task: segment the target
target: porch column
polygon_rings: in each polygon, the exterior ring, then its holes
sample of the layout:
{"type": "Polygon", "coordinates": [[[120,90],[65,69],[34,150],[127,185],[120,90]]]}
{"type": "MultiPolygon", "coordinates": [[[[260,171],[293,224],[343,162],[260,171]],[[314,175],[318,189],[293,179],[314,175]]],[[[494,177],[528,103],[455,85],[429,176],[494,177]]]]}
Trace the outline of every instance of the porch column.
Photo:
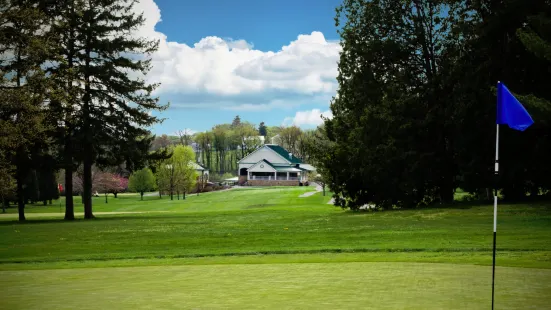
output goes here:
{"type": "Polygon", "coordinates": [[[289,172],[287,172],[287,180],[289,180],[289,172]]]}
{"type": "Polygon", "coordinates": [[[277,180],[277,172],[278,171],[274,172],[274,180],[278,181],[277,180]]]}

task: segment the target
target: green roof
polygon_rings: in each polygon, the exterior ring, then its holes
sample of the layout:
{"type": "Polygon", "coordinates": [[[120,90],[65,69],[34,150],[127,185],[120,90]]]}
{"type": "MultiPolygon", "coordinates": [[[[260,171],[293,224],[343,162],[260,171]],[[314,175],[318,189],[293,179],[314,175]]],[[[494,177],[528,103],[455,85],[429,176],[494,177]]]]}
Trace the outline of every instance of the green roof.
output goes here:
{"type": "Polygon", "coordinates": [[[282,147],[278,145],[265,145],[289,161],[294,164],[299,164],[303,162],[300,159],[293,155],[291,156],[293,157],[289,158],[289,152],[282,147]]]}

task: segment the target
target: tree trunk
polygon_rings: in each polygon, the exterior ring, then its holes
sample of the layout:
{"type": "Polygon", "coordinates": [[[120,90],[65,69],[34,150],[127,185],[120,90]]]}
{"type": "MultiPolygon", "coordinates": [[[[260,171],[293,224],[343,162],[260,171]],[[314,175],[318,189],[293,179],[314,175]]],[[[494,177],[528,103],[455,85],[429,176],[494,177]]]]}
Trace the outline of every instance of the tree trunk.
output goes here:
{"type": "MultiPolygon", "coordinates": [[[[93,104],[91,92],[91,76],[90,72],[92,71],[91,58],[91,34],[88,33],[84,41],[85,50],[84,77],[84,88],[82,116],[84,120],[82,129],[84,134],[83,149],[84,158],[83,159],[83,192],[84,214],[84,219],[90,219],[94,218],[92,211],[92,171],[93,159],[92,155],[94,142],[92,138],[91,110],[93,104]]],[[[89,26],[93,27],[93,21],[91,21],[89,26]]]]}
{"type": "Polygon", "coordinates": [[[114,198],[117,198],[117,194],[119,193],[115,192],[112,194],[114,194],[114,198]]]}
{"type": "MultiPolygon", "coordinates": [[[[73,154],[72,137],[70,131],[71,130],[70,123],[70,114],[68,112],[65,120],[67,125],[65,129],[65,133],[64,137],[65,141],[64,149],[65,163],[65,213],[64,220],[75,220],[74,211],[73,188],[72,178],[73,174],[73,154]]],[[[74,40],[73,31],[70,31],[68,42],[68,67],[70,70],[73,66],[74,40]]],[[[70,77],[67,81],[67,90],[71,89],[73,81],[70,77]]],[[[71,20],[74,15],[74,4],[71,4],[71,20]]]]}
{"type": "Polygon", "coordinates": [[[443,178],[439,190],[440,202],[443,203],[452,203],[454,200],[454,187],[453,182],[448,181],[443,178]]]}
{"type": "Polygon", "coordinates": [[[177,200],[180,200],[180,194],[178,190],[177,193],[177,200]]]}
{"type": "Polygon", "coordinates": [[[47,200],[43,200],[43,205],[46,206],[47,206],[47,200]]]}
{"type": "Polygon", "coordinates": [[[142,202],[143,200],[143,196],[144,192],[140,192],[141,198],[142,202]]]}
{"type": "Polygon", "coordinates": [[[323,196],[326,196],[325,185],[324,183],[322,186],[323,192],[323,196]]]}
{"type": "MultiPolygon", "coordinates": [[[[64,220],[75,220],[74,211],[73,191],[72,176],[73,172],[72,167],[72,159],[68,159],[65,169],[65,200],[66,198],[65,207],[65,215],[64,220]]],[[[69,156],[69,158],[72,158],[71,152],[67,153],[68,148],[66,142],[65,152],[65,156],[69,156]]]]}
{"type": "Polygon", "coordinates": [[[84,156],[83,167],[84,171],[83,176],[83,193],[84,215],[84,219],[90,219],[94,218],[92,211],[92,161],[91,157],[89,153],[91,151],[89,146],[85,144],[84,151],[85,152],[84,156]]]}
{"type": "Polygon", "coordinates": [[[22,159],[22,150],[19,149],[16,154],[17,162],[16,172],[17,176],[16,180],[17,184],[17,195],[18,209],[19,221],[24,221],[26,220],[24,211],[25,205],[24,189],[25,173],[23,166],[22,159]]]}
{"type": "Polygon", "coordinates": [[[49,205],[52,205],[52,199],[49,200],[49,205]]]}
{"type": "Polygon", "coordinates": [[[162,199],[162,192],[163,191],[159,190],[159,198],[162,199]]]}
{"type": "Polygon", "coordinates": [[[185,200],[185,196],[186,192],[184,189],[183,196],[184,201],[185,200]]]}
{"type": "Polygon", "coordinates": [[[107,205],[108,201],[108,193],[105,193],[105,202],[107,205]]]}

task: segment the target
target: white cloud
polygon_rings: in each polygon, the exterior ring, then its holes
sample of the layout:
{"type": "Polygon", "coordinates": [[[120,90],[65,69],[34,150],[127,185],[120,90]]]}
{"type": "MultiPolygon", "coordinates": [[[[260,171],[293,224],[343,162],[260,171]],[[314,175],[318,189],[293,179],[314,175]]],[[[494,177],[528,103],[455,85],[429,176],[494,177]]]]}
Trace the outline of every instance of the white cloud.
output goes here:
{"type": "Polygon", "coordinates": [[[288,117],[284,119],[283,124],[284,126],[288,126],[293,125],[300,127],[307,126],[320,126],[323,122],[322,116],[325,118],[332,118],[332,114],[330,110],[323,112],[319,109],[314,109],[307,111],[297,111],[294,117],[288,117]]]}
{"type": "Polygon", "coordinates": [[[152,69],[146,78],[150,82],[160,82],[161,85],[156,94],[192,95],[205,94],[222,98],[227,98],[225,106],[234,109],[258,109],[255,105],[268,105],[275,100],[297,95],[308,96],[316,96],[336,93],[337,62],[341,48],[338,42],[328,41],[321,32],[300,35],[293,41],[276,52],[255,50],[252,44],[244,40],[223,39],[215,36],[206,37],[191,46],[183,43],[167,41],[167,36],[155,30],[155,25],[161,21],[161,12],[153,0],[140,0],[134,8],[137,12],[143,12],[146,23],[135,33],[148,38],[159,40],[159,50],[152,55],[152,69]],[[260,100],[246,103],[239,102],[239,96],[250,96],[259,94],[260,100]]]}

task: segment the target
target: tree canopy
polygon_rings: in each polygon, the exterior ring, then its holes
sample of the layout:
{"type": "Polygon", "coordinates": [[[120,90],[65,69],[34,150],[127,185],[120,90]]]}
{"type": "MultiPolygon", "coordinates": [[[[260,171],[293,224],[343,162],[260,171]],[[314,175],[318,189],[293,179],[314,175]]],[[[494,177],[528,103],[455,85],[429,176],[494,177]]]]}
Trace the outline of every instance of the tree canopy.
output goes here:
{"type": "Polygon", "coordinates": [[[511,0],[501,2],[489,1],[461,1],[395,0],[381,1],[345,0],[337,10],[336,22],[341,38],[342,51],[339,64],[338,91],[331,104],[333,119],[325,121],[326,136],[330,142],[325,156],[320,159],[320,168],[325,171],[337,205],[354,209],[370,202],[382,208],[411,207],[434,202],[451,202],[457,186],[480,196],[492,187],[496,105],[495,86],[500,79],[519,95],[535,119],[536,125],[521,136],[505,128],[502,138],[502,173],[500,186],[507,199],[520,199],[528,192],[539,193],[550,189],[546,176],[551,166],[543,157],[549,152],[548,126],[550,90],[547,86],[550,76],[546,50],[549,35],[548,26],[551,9],[550,2],[511,0]]]}
{"type": "Polygon", "coordinates": [[[146,168],[137,171],[132,174],[129,179],[128,185],[130,190],[136,192],[140,193],[141,199],[142,201],[144,192],[152,191],[156,185],[156,180],[154,175],[151,170],[152,169],[146,168]]]}

